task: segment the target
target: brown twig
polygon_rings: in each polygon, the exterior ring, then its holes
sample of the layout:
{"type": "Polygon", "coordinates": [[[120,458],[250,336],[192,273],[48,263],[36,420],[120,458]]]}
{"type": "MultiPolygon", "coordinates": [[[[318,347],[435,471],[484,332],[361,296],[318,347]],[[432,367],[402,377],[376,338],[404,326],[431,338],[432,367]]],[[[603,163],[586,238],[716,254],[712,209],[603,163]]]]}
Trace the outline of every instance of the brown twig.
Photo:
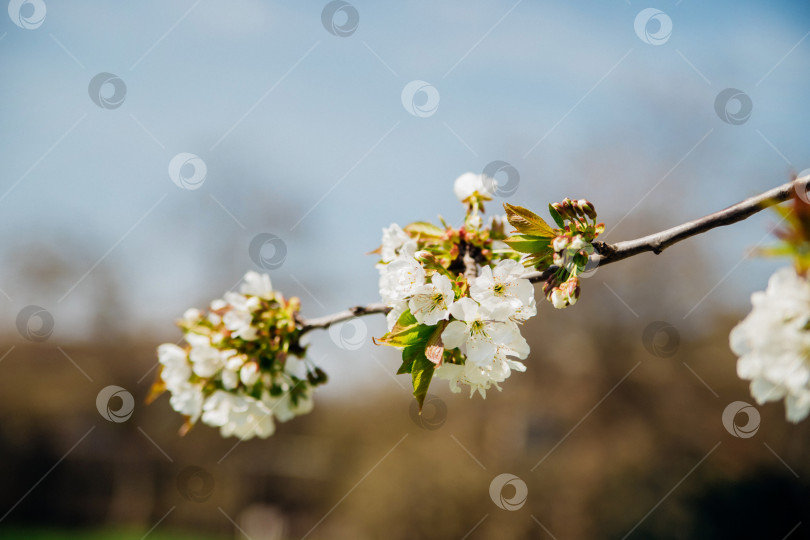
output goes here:
{"type": "MultiPolygon", "coordinates": [[[[594,242],[596,252],[591,257],[592,262],[599,265],[604,265],[619,261],[641,253],[649,252],[660,254],[664,249],[681,241],[718,227],[729,225],[743,220],[774,204],[784,202],[791,197],[795,186],[796,191],[803,195],[807,193],[810,182],[810,175],[789,182],[758,195],[751,197],[717,212],[708,215],[668,229],[636,239],[609,244],[602,242],[594,242]]],[[[328,328],[330,325],[360,316],[378,313],[387,313],[391,309],[383,304],[372,304],[367,306],[357,306],[339,313],[314,319],[305,319],[301,321],[303,333],[318,328],[328,328]]],[[[541,272],[532,272],[525,276],[533,283],[546,281],[557,268],[553,266],[541,272]]]]}
{"type": "Polygon", "coordinates": [[[376,304],[370,304],[366,306],[356,306],[341,312],[317,318],[305,319],[301,320],[302,334],[315,329],[325,329],[334,324],[341,322],[360,316],[380,313],[385,315],[392,309],[384,304],[378,303],[376,304]]]}

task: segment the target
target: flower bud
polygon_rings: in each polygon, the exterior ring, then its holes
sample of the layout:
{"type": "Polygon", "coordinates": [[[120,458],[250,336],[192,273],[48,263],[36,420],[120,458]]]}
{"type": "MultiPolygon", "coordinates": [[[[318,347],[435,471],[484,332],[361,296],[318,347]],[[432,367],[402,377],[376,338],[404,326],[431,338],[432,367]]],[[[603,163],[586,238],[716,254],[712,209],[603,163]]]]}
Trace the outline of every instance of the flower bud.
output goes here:
{"type": "Polygon", "coordinates": [[[476,174],[469,172],[458,177],[454,183],[454,192],[460,202],[467,202],[474,196],[483,201],[492,200],[492,193],[489,192],[484,182],[484,176],[480,174],[476,174]]]}
{"type": "Polygon", "coordinates": [[[202,315],[199,309],[194,308],[190,308],[185,311],[182,318],[182,323],[188,325],[192,325],[197,323],[201,319],[202,315]]]}
{"type": "Polygon", "coordinates": [[[578,200],[579,206],[588,218],[592,219],[596,219],[597,214],[596,213],[594,205],[588,201],[584,199],[578,200]]]}
{"type": "Polygon", "coordinates": [[[224,361],[226,369],[230,370],[235,371],[242,367],[246,360],[246,356],[243,354],[236,354],[236,350],[227,350],[229,351],[224,351],[221,355],[224,361]]]}
{"type": "Polygon", "coordinates": [[[552,246],[555,252],[560,252],[564,250],[568,246],[569,242],[569,236],[562,235],[554,238],[553,243],[552,241],[552,246]]]}
{"type": "Polygon", "coordinates": [[[582,249],[586,247],[587,243],[584,239],[582,235],[576,235],[572,240],[569,246],[569,249],[574,252],[577,252],[582,249]]]}
{"type": "Polygon", "coordinates": [[[553,284],[549,281],[543,288],[547,298],[556,309],[562,309],[575,304],[579,297],[580,291],[579,282],[578,278],[572,276],[566,281],[556,286],[548,287],[553,284]]]}
{"type": "Polygon", "coordinates": [[[251,386],[255,384],[258,380],[260,376],[259,367],[256,362],[248,362],[242,366],[239,372],[240,379],[242,383],[246,386],[251,386]]]}
{"type": "Polygon", "coordinates": [[[559,288],[555,288],[549,297],[549,299],[555,309],[562,309],[568,306],[567,302],[559,288]]]}
{"type": "Polygon", "coordinates": [[[565,203],[565,206],[571,215],[575,218],[579,216],[579,210],[577,204],[577,200],[572,200],[567,198],[562,201],[565,203]]]}
{"type": "Polygon", "coordinates": [[[578,299],[580,294],[580,290],[579,279],[575,276],[570,278],[560,286],[560,288],[568,299],[569,305],[573,305],[578,299]]]}
{"type": "Polygon", "coordinates": [[[552,203],[552,208],[558,212],[560,216],[564,220],[570,220],[571,216],[565,206],[561,203],[552,203]]]}
{"type": "Polygon", "coordinates": [[[236,372],[226,369],[221,371],[221,376],[222,384],[225,390],[233,390],[238,386],[239,380],[238,376],[236,372]]]}

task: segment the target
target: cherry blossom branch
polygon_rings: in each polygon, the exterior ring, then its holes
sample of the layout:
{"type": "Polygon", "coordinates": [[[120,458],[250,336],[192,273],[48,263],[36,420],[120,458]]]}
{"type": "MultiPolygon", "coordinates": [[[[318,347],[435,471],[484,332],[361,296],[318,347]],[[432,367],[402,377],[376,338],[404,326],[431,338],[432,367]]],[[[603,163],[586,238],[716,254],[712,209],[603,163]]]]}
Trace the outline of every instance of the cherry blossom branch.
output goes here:
{"type": "Polygon", "coordinates": [[[302,329],[302,334],[310,331],[314,329],[328,329],[331,325],[361,316],[375,314],[387,314],[392,308],[381,303],[376,303],[365,306],[355,306],[341,312],[317,318],[307,319],[302,319],[300,322],[302,329]]]}
{"type": "Polygon", "coordinates": [[[683,240],[708,231],[717,227],[729,225],[743,220],[773,205],[790,199],[795,188],[796,192],[800,194],[807,193],[810,175],[807,175],[740,202],[722,210],[709,215],[663,231],[634,240],[619,242],[613,245],[603,244],[597,259],[600,264],[606,264],[624,259],[637,254],[650,251],[658,255],[668,247],[683,240]]]}
{"type": "MultiPolygon", "coordinates": [[[[719,211],[674,227],[636,239],[609,244],[602,242],[594,242],[595,253],[590,257],[593,264],[604,265],[619,261],[641,253],[650,252],[659,254],[665,249],[681,241],[713,229],[742,221],[772,205],[788,200],[792,195],[795,186],[797,193],[806,194],[810,188],[810,175],[807,175],[755,196],[749,198],[719,211]]],[[[360,316],[375,314],[387,314],[391,307],[378,303],[365,306],[356,306],[344,311],[323,317],[300,320],[303,333],[316,329],[325,329],[334,324],[360,316]]],[[[525,275],[532,283],[545,282],[558,268],[553,266],[541,272],[533,272],[525,275]]]]}

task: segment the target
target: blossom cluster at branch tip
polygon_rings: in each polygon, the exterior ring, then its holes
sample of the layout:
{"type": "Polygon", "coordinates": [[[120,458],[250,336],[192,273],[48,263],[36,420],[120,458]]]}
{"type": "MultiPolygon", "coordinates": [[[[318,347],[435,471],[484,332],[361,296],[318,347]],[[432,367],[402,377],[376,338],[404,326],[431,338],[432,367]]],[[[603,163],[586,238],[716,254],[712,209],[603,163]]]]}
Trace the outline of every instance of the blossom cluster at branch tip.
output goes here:
{"type": "Polygon", "coordinates": [[[526,366],[519,361],[528,357],[529,347],[520,332],[520,324],[537,314],[533,285],[523,276],[526,270],[519,260],[521,255],[506,244],[505,217],[494,218],[485,225],[481,215],[483,211],[482,201],[492,199],[481,175],[467,173],[457,179],[453,190],[467,209],[464,223],[459,229],[442,222],[443,228],[424,222],[413,223],[403,228],[395,223],[384,229],[377,267],[380,273],[379,286],[381,298],[391,309],[387,316],[389,333],[374,341],[403,349],[403,364],[398,373],[411,373],[414,384],[414,394],[421,404],[433,376],[448,380],[452,391],[459,392],[461,384],[469,386],[471,396],[477,391],[484,397],[493,384],[496,388],[515,370],[524,371],[526,366]],[[470,271],[471,260],[475,267],[470,271]]]}
{"type": "Polygon", "coordinates": [[[306,348],[300,343],[301,331],[297,320],[300,304],[297,298],[286,299],[273,289],[269,275],[247,272],[239,292],[227,292],[223,298],[212,301],[207,313],[194,309],[188,309],[178,323],[184,334],[185,346],[168,343],[158,346],[160,372],[153,388],[153,397],[166,390],[171,394],[170,403],[173,409],[187,417],[185,432],[199,420],[210,426],[219,428],[222,436],[234,436],[244,439],[270,436],[275,430],[274,420],[284,422],[296,416],[310,412],[313,406],[312,389],[326,381],[325,373],[305,360],[306,348]]]}
{"type": "Polygon", "coordinates": [[[553,228],[537,215],[524,207],[505,204],[509,221],[515,228],[517,234],[508,238],[505,242],[515,250],[524,254],[523,263],[543,272],[554,266],[554,271],[548,276],[544,285],[544,292],[547,299],[556,308],[561,309],[575,304],[580,295],[580,283],[579,276],[591,269],[591,257],[596,251],[593,244],[597,237],[604,232],[604,224],[596,221],[597,214],[594,205],[585,199],[574,200],[567,198],[561,202],[549,204],[549,212],[558,228],[553,228]]]}
{"type": "Polygon", "coordinates": [[[793,268],[787,267],[779,270],[771,277],[765,291],[753,293],[751,300],[753,308],[749,315],[733,329],[730,335],[730,347],[738,355],[737,372],[740,378],[751,381],[750,388],[752,396],[761,404],[771,401],[784,399],[788,421],[797,422],[807,417],[810,412],[810,284],[807,278],[797,274],[793,268]]]}
{"type": "Polygon", "coordinates": [[[592,243],[604,230],[604,225],[595,223],[597,215],[593,204],[584,199],[574,200],[567,198],[561,202],[549,205],[552,215],[561,227],[552,241],[553,254],[552,263],[562,269],[544,284],[544,293],[555,308],[561,309],[575,304],[579,297],[581,290],[578,276],[586,270],[591,256],[595,251],[592,243]]]}
{"type": "Polygon", "coordinates": [[[751,295],[752,311],[731,331],[729,339],[732,351],[738,356],[737,371],[739,378],[751,381],[749,390],[758,403],[784,399],[787,419],[797,423],[810,415],[810,279],[810,206],[804,197],[793,191],[793,206],[773,206],[774,210],[780,214],[783,226],[774,232],[780,241],[777,245],[759,250],[760,254],[771,256],[789,256],[794,266],[777,270],[770,278],[766,290],[751,295]]]}

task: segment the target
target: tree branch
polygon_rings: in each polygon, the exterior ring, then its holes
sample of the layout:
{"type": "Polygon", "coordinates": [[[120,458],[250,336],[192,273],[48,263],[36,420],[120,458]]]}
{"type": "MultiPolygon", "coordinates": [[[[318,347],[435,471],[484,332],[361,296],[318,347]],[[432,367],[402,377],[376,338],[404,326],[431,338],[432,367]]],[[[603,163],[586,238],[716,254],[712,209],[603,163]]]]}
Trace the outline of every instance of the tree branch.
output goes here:
{"type": "MultiPolygon", "coordinates": [[[[708,215],[668,229],[636,239],[609,244],[602,242],[594,242],[596,252],[591,257],[591,261],[599,265],[603,265],[619,261],[644,252],[659,254],[665,249],[681,241],[718,227],[729,225],[743,220],[774,204],[786,201],[791,197],[795,186],[796,191],[801,194],[806,194],[810,185],[810,175],[789,182],[758,195],[751,197],[717,212],[708,215]]],[[[342,312],[318,318],[301,320],[302,333],[318,328],[327,328],[333,324],[360,316],[378,313],[386,314],[391,308],[383,304],[371,304],[367,306],[356,306],[342,312]]],[[[528,273],[526,276],[532,283],[543,282],[556,271],[557,267],[553,266],[544,271],[528,273]]]]}
{"type": "MultiPolygon", "coordinates": [[[[591,256],[591,262],[599,265],[603,265],[619,261],[644,252],[659,254],[665,249],[681,241],[718,227],[732,224],[743,220],[774,204],[786,201],[791,197],[795,185],[798,193],[807,193],[810,175],[808,175],[744,200],[722,210],[663,231],[632,240],[609,244],[601,242],[594,242],[595,253],[591,256]]],[[[557,267],[553,267],[543,272],[534,272],[526,275],[533,283],[544,281],[557,267]]]]}
{"type": "Polygon", "coordinates": [[[325,329],[334,324],[341,322],[360,316],[380,313],[387,314],[391,309],[390,307],[380,303],[352,307],[344,311],[322,317],[309,319],[303,319],[300,321],[302,330],[302,334],[310,331],[314,329],[325,329]]]}

